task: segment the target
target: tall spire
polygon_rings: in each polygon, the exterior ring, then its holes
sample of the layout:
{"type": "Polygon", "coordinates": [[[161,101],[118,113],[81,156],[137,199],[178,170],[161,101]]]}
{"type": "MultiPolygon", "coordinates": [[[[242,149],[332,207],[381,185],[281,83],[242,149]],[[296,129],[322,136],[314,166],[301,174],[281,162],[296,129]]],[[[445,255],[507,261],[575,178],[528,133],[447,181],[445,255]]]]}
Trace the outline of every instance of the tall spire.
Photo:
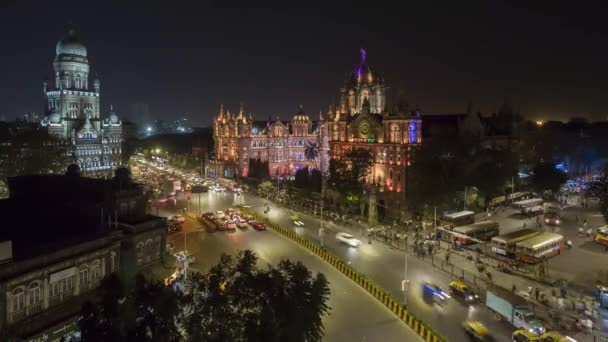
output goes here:
{"type": "Polygon", "coordinates": [[[220,111],[218,115],[218,120],[222,120],[224,115],[224,107],[222,103],[220,106],[220,111]]]}
{"type": "Polygon", "coordinates": [[[363,48],[360,49],[361,55],[361,61],[362,63],[366,62],[366,54],[367,54],[365,49],[363,48]]]}

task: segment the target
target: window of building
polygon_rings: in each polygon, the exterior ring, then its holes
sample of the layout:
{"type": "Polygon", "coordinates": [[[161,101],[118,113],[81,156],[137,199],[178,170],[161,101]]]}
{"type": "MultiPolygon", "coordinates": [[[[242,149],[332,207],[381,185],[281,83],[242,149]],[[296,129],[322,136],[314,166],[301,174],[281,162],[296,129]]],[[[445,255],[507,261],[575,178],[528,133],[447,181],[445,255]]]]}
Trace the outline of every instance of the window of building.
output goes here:
{"type": "Polygon", "coordinates": [[[16,312],[21,311],[25,309],[25,293],[24,288],[20,287],[13,290],[12,297],[12,307],[11,305],[12,312],[16,312]]]}
{"type": "Polygon", "coordinates": [[[36,281],[37,282],[33,282],[29,285],[28,294],[28,305],[30,306],[38,305],[41,299],[40,294],[41,294],[40,283],[36,281]]]}
{"type": "Polygon", "coordinates": [[[100,261],[98,260],[96,260],[92,263],[91,268],[91,280],[94,284],[95,283],[100,280],[100,276],[101,272],[100,267],[100,261]]]}
{"type": "Polygon", "coordinates": [[[88,285],[90,281],[89,274],[89,269],[87,265],[82,265],[84,266],[81,266],[79,274],[80,284],[82,288],[82,286],[86,286],[88,285]]]}
{"type": "Polygon", "coordinates": [[[390,141],[394,143],[400,143],[401,141],[401,132],[399,126],[400,125],[394,124],[391,127],[390,132],[391,136],[390,137],[390,141]]]}

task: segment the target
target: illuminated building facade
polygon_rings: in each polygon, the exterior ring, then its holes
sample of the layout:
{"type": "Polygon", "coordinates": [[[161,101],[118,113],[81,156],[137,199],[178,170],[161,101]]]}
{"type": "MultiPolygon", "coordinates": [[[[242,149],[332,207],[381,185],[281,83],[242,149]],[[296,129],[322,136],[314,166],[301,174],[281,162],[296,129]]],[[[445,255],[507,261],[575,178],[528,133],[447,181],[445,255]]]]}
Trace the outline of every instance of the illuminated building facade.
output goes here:
{"type": "Polygon", "coordinates": [[[59,41],[56,47],[56,56],[53,64],[54,70],[54,84],[44,81],[43,88],[46,99],[46,115],[40,124],[47,129],[50,135],[63,141],[71,146],[68,153],[80,167],[83,172],[88,174],[101,173],[107,173],[120,164],[122,136],[122,122],[112,110],[105,118],[101,118],[100,95],[100,82],[97,78],[89,85],[90,73],[90,67],[87,56],[87,49],[80,41],[75,30],[70,28],[65,37],[59,41]]]}
{"type": "MultiPolygon", "coordinates": [[[[361,50],[361,60],[352,72],[344,87],[340,89],[340,100],[338,106],[331,106],[328,115],[327,125],[331,158],[342,158],[350,149],[361,148],[371,151],[374,157],[372,168],[367,180],[368,184],[375,184],[381,192],[403,193],[406,186],[407,166],[411,164],[410,155],[414,148],[422,143],[422,123],[420,111],[416,109],[411,111],[404,105],[397,106],[390,112],[387,107],[386,96],[387,89],[382,78],[377,75],[368,64],[365,50],[361,50]]],[[[402,196],[396,195],[389,200],[400,200],[402,196]]]]}
{"type": "Polygon", "coordinates": [[[327,140],[318,141],[327,135],[322,115],[317,120],[313,120],[300,108],[299,112],[293,115],[291,121],[281,121],[278,117],[274,120],[260,121],[255,121],[251,115],[247,116],[242,106],[238,114],[233,116],[230,112],[225,112],[223,105],[213,122],[213,133],[215,145],[216,162],[208,166],[209,174],[217,176],[221,175],[231,177],[237,173],[241,176],[248,176],[249,158],[268,161],[269,167],[269,176],[274,177],[284,177],[294,175],[297,170],[305,167],[322,169],[327,169],[327,153],[328,147],[327,140]],[[326,160],[321,162],[324,155],[326,160]]]}

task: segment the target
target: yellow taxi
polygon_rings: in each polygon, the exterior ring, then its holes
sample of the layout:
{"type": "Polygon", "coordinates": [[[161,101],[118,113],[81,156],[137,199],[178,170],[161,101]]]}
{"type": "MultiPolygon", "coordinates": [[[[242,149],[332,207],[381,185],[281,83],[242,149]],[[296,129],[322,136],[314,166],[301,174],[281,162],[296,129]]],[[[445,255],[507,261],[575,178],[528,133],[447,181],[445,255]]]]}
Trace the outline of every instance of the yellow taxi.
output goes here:
{"type": "Polygon", "coordinates": [[[536,334],[524,329],[520,329],[513,332],[512,336],[512,340],[515,342],[540,342],[541,338],[536,334]]]}
{"type": "Polygon", "coordinates": [[[565,337],[559,333],[554,331],[550,331],[541,335],[540,338],[541,342],[570,342],[574,341],[575,342],[575,340],[571,338],[565,337]]]}
{"type": "Polygon", "coordinates": [[[470,321],[468,320],[463,322],[463,327],[466,333],[472,340],[479,341],[489,341],[490,337],[487,329],[481,322],[477,321],[470,321]]]}
{"type": "Polygon", "coordinates": [[[449,284],[449,289],[451,293],[454,297],[458,297],[467,302],[472,302],[477,300],[478,296],[465,284],[461,281],[457,280],[453,281],[449,284]]]}

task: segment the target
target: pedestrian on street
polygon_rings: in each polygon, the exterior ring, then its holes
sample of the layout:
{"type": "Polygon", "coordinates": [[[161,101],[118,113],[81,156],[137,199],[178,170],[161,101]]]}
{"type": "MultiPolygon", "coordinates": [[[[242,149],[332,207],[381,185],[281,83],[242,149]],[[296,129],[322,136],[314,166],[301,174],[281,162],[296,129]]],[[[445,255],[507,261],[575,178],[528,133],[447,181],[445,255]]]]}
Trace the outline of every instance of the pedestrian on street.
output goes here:
{"type": "Polygon", "coordinates": [[[523,225],[523,229],[526,229],[526,224],[524,221],[523,225]]]}
{"type": "Polygon", "coordinates": [[[584,219],[583,222],[583,226],[586,230],[587,226],[587,219],[584,219]]]}
{"type": "MultiPolygon", "coordinates": [[[[567,248],[570,249],[572,248],[572,242],[571,240],[567,240],[566,245],[567,248]]],[[[608,245],[605,247],[607,248],[606,250],[608,253],[608,245]]]]}
{"type": "Polygon", "coordinates": [[[515,293],[516,291],[516,285],[514,284],[512,284],[512,292],[515,293]]]}
{"type": "Polygon", "coordinates": [[[539,299],[539,292],[540,292],[538,287],[536,287],[535,290],[535,297],[538,302],[539,299]]]}
{"type": "Polygon", "coordinates": [[[587,237],[591,237],[593,233],[593,229],[591,228],[590,227],[587,231],[587,237]]]}

